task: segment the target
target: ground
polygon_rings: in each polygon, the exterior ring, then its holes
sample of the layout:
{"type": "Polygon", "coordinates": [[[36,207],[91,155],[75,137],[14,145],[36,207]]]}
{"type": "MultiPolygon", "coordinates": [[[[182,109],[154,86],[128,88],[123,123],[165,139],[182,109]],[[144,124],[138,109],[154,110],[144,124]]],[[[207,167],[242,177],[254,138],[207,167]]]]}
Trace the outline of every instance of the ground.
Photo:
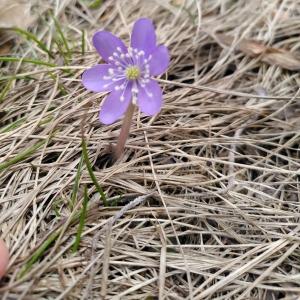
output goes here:
{"type": "Polygon", "coordinates": [[[7,274],[0,283],[0,299],[269,299],[299,299],[300,291],[299,177],[300,173],[299,127],[300,123],[299,66],[300,2],[292,0],[225,0],[99,1],[77,0],[47,1],[32,1],[31,14],[33,19],[27,31],[13,30],[14,40],[6,54],[1,56],[0,131],[0,235],[9,247],[11,258],[7,274]],[[132,24],[140,17],[150,17],[155,25],[159,43],[167,44],[171,57],[170,68],[159,80],[164,92],[163,110],[154,117],[145,117],[136,108],[129,138],[122,159],[112,164],[109,156],[119,134],[121,120],[109,126],[101,124],[98,119],[98,110],[106,94],[88,92],[81,83],[81,72],[101,60],[91,44],[92,34],[101,28],[111,31],[128,43],[132,24]]]}

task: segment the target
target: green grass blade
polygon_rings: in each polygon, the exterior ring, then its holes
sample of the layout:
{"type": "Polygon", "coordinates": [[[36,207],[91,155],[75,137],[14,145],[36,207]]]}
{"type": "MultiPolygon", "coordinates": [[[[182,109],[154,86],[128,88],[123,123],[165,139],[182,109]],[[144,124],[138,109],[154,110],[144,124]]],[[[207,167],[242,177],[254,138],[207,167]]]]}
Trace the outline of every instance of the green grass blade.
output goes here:
{"type": "Polygon", "coordinates": [[[81,54],[84,55],[85,53],[85,47],[86,49],[85,41],[85,37],[86,33],[85,35],[85,30],[82,30],[81,43],[81,54]]]}
{"type": "Polygon", "coordinates": [[[52,15],[52,19],[53,18],[56,29],[61,39],[65,49],[67,53],[69,58],[71,57],[71,53],[70,48],[69,46],[66,38],[65,35],[64,35],[61,27],[60,24],[54,15],[52,15]]]}
{"type": "Polygon", "coordinates": [[[62,46],[62,44],[61,40],[56,37],[55,39],[54,37],[54,42],[56,43],[59,53],[60,53],[64,60],[64,64],[67,65],[69,65],[69,58],[67,54],[64,50],[62,46]]]}
{"type": "Polygon", "coordinates": [[[0,103],[2,103],[6,96],[8,94],[13,80],[11,78],[7,83],[3,89],[0,94],[0,103]]]}
{"type": "Polygon", "coordinates": [[[82,138],[82,151],[85,163],[87,167],[88,171],[89,174],[97,190],[100,195],[101,199],[103,202],[104,206],[108,206],[108,204],[105,193],[104,194],[103,190],[99,184],[95,175],[92,169],[91,163],[88,156],[87,147],[84,138],[82,138]]]}
{"type": "Polygon", "coordinates": [[[27,58],[10,57],[6,57],[0,56],[0,62],[20,62],[29,63],[37,65],[42,65],[52,67],[56,67],[56,65],[52,63],[47,62],[33,59],[27,58]]]}
{"type": "Polygon", "coordinates": [[[85,185],[84,190],[84,197],[81,211],[80,215],[79,224],[76,236],[72,249],[73,253],[77,252],[81,240],[81,236],[83,231],[84,226],[87,212],[87,205],[89,200],[87,187],[85,185]]]}
{"type": "MultiPolygon", "coordinates": [[[[47,240],[42,243],[36,251],[32,254],[30,258],[25,264],[21,270],[17,277],[22,278],[26,273],[30,271],[34,264],[36,262],[44,255],[45,251],[49,249],[49,248],[57,239],[61,233],[62,230],[65,224],[65,222],[61,222],[61,227],[55,230],[47,239],[47,240]]],[[[75,213],[72,217],[70,224],[69,222],[70,225],[75,222],[77,223],[80,218],[80,213],[75,213]]]]}
{"type": "Polygon", "coordinates": [[[13,158],[8,160],[1,163],[0,164],[0,171],[2,171],[11,166],[29,157],[38,149],[44,144],[48,141],[47,140],[43,140],[30,147],[18,154],[14,157],[13,158]]]}
{"type": "MultiPolygon", "coordinates": [[[[66,89],[62,83],[58,83],[58,87],[61,92],[63,95],[67,95],[68,93],[66,89]]],[[[56,77],[58,76],[56,76],[51,72],[49,71],[48,73],[51,78],[55,81],[56,81],[56,77]]]]}
{"type": "Polygon", "coordinates": [[[34,263],[40,259],[40,258],[44,253],[50,246],[58,237],[60,233],[60,231],[55,231],[55,232],[51,234],[47,240],[34,252],[29,261],[25,263],[25,264],[18,275],[18,278],[22,278],[32,267],[34,263]]]}
{"type": "Polygon", "coordinates": [[[33,34],[27,31],[20,28],[14,28],[10,29],[12,30],[21,36],[25,37],[26,39],[30,41],[34,41],[40,49],[47,53],[51,58],[54,58],[54,56],[50,50],[48,49],[46,45],[33,34]]]}
{"type": "Polygon", "coordinates": [[[52,121],[54,117],[53,114],[51,117],[51,115],[49,116],[44,118],[37,124],[42,127],[52,121]]]}
{"type": "Polygon", "coordinates": [[[101,7],[103,1],[101,0],[95,0],[91,3],[90,3],[88,7],[91,9],[96,9],[100,8],[100,5],[101,7]]]}
{"type": "Polygon", "coordinates": [[[52,206],[52,207],[57,218],[60,218],[61,215],[59,211],[58,204],[59,203],[54,203],[52,206]]]}
{"type": "Polygon", "coordinates": [[[0,77],[0,82],[3,81],[8,81],[6,80],[12,81],[16,79],[31,80],[37,80],[37,79],[28,75],[21,74],[18,74],[14,75],[4,76],[0,77]]]}
{"type": "Polygon", "coordinates": [[[82,154],[80,161],[78,165],[78,167],[76,175],[75,180],[72,191],[71,197],[71,201],[70,206],[71,210],[73,209],[76,203],[77,197],[79,186],[79,182],[82,171],[83,160],[83,156],[82,154]]]}
{"type": "Polygon", "coordinates": [[[17,128],[21,125],[26,122],[27,118],[26,117],[22,117],[24,118],[21,118],[0,129],[0,134],[2,133],[6,133],[11,131],[17,128]]]}

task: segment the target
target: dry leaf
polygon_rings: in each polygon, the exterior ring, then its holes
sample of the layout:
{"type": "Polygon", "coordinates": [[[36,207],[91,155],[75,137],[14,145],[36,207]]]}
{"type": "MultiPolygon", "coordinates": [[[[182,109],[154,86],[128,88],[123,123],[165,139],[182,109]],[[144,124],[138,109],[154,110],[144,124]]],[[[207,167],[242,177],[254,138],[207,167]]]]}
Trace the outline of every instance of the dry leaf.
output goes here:
{"type": "MultiPolygon", "coordinates": [[[[236,45],[236,49],[252,57],[260,56],[260,60],[271,65],[276,65],[289,70],[295,71],[300,70],[300,57],[286,50],[270,47],[266,46],[261,43],[254,40],[248,39],[243,39],[236,45]]],[[[216,37],[218,41],[221,44],[228,46],[231,46],[234,40],[235,39],[231,36],[223,34],[217,34],[216,37]]]]}
{"type": "Polygon", "coordinates": [[[22,0],[0,0],[0,55],[8,55],[12,46],[12,41],[13,36],[11,31],[5,30],[13,27],[17,27],[25,29],[29,26],[33,19],[30,15],[30,1],[22,0]]]}
{"type": "Polygon", "coordinates": [[[20,0],[0,0],[0,28],[4,29],[6,28],[19,27],[23,29],[26,29],[32,20],[31,16],[30,15],[30,1],[20,0]]]}
{"type": "MultiPolygon", "coordinates": [[[[10,52],[12,46],[12,42],[10,41],[8,41],[4,43],[1,42],[0,45],[0,55],[8,55],[10,52]]],[[[3,35],[1,33],[0,35],[0,39],[2,39],[3,35]]]]}
{"type": "Polygon", "coordinates": [[[171,3],[172,5],[176,6],[180,6],[184,4],[184,0],[172,0],[171,3]]]}

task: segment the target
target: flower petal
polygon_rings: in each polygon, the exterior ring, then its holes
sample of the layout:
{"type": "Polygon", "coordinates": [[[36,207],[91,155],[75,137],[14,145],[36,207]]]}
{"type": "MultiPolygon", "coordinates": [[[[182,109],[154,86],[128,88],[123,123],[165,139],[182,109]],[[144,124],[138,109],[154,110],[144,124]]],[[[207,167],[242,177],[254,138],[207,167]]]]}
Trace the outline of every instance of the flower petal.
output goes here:
{"type": "Polygon", "coordinates": [[[131,37],[131,46],[132,48],[136,48],[145,52],[146,56],[150,54],[155,50],[156,46],[156,37],[155,30],[153,24],[151,20],[146,18],[140,18],[140,19],[136,21],[133,27],[133,29],[131,37]]]}
{"type": "Polygon", "coordinates": [[[132,94],[131,91],[132,84],[128,83],[126,89],[125,87],[125,92],[121,90],[116,91],[116,90],[112,91],[106,98],[103,105],[102,106],[99,114],[99,118],[102,123],[108,125],[113,123],[121,117],[126,111],[129,104],[130,103],[132,94]],[[122,95],[124,98],[122,102],[121,100],[122,95]]]}
{"type": "Polygon", "coordinates": [[[113,55],[114,52],[117,52],[117,48],[119,48],[123,53],[127,53],[127,49],[123,42],[117,37],[111,33],[106,31],[99,31],[94,34],[93,39],[93,44],[96,49],[103,59],[107,62],[109,62],[109,57],[113,55]]]}
{"type": "Polygon", "coordinates": [[[137,103],[143,113],[150,116],[154,115],[160,111],[162,104],[162,91],[160,87],[156,81],[151,79],[150,79],[149,83],[147,83],[145,87],[143,87],[139,86],[139,89],[137,99],[137,103]]]}
{"type": "Polygon", "coordinates": [[[150,74],[153,75],[159,75],[165,72],[168,67],[170,60],[170,59],[167,47],[161,45],[156,48],[156,50],[152,53],[152,57],[149,63],[150,69],[150,74]]]}
{"type": "Polygon", "coordinates": [[[100,64],[86,70],[82,75],[82,82],[86,89],[87,89],[94,92],[98,92],[109,91],[113,89],[116,84],[115,82],[114,82],[110,79],[105,78],[105,76],[109,77],[109,72],[108,70],[113,67],[112,66],[107,64],[100,64]]]}

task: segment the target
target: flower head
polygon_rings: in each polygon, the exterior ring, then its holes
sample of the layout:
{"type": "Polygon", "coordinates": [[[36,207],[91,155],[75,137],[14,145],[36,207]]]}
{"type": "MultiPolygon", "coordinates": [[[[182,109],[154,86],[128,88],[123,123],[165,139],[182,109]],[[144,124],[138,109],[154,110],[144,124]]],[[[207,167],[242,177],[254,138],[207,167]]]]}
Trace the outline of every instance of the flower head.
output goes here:
{"type": "Polygon", "coordinates": [[[106,63],[97,65],[85,71],[82,76],[83,85],[89,90],[96,92],[102,92],[106,91],[111,92],[106,98],[99,114],[100,121],[105,124],[110,124],[116,121],[126,112],[127,108],[131,101],[139,106],[140,110],[147,115],[154,115],[160,111],[162,104],[162,91],[158,84],[152,77],[164,73],[169,64],[169,57],[168,50],[165,46],[156,44],[156,37],[154,27],[152,21],[145,18],[141,18],[135,22],[131,37],[131,44],[128,49],[121,40],[109,32],[105,31],[96,32],[93,38],[93,43],[97,51],[106,63]]]}

